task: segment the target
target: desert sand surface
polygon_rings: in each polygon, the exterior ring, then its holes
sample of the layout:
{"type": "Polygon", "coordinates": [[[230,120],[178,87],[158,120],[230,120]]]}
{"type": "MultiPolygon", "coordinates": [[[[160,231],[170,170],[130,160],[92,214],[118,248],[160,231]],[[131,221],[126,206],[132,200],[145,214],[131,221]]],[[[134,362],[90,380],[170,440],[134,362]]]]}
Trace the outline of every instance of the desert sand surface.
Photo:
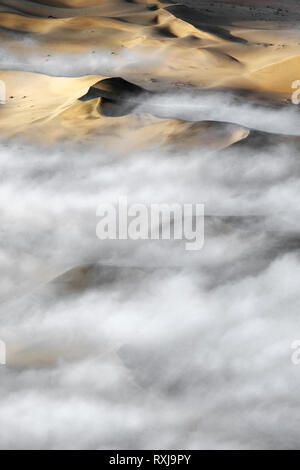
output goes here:
{"type": "Polygon", "coordinates": [[[300,236],[299,205],[300,97],[300,6],[297,0],[216,0],[160,1],[156,0],[0,0],[0,211],[2,216],[0,254],[0,339],[6,347],[6,364],[0,365],[0,449],[298,449],[299,368],[291,361],[292,346],[300,337],[299,312],[300,236]],[[121,195],[138,204],[204,203],[205,246],[199,252],[186,252],[183,240],[100,240],[96,237],[97,207],[102,202],[116,204],[121,195]]]}
{"type": "MultiPolygon", "coordinates": [[[[177,93],[176,90],[232,90],[262,94],[268,103],[290,102],[292,81],[300,67],[298,52],[300,37],[296,29],[291,31],[289,23],[273,22],[271,30],[260,25],[234,23],[219,26],[186,21],[180,18],[190,9],[178,5],[172,6],[158,2],[126,2],[111,0],[95,4],[12,1],[3,2],[3,10],[0,15],[2,54],[0,78],[7,84],[8,106],[2,111],[0,125],[4,136],[17,135],[32,139],[52,140],[72,138],[90,138],[113,126],[112,122],[95,109],[95,102],[79,104],[78,99],[89,87],[102,79],[119,76],[150,91],[177,93]],[[13,7],[15,12],[8,11],[13,7]]],[[[125,126],[137,133],[146,126],[155,123],[157,128],[161,126],[163,136],[166,127],[171,126],[176,140],[176,127],[180,135],[181,122],[159,121],[158,116],[150,117],[144,111],[140,125],[135,118],[138,112],[114,122],[117,130],[125,126]]]]}

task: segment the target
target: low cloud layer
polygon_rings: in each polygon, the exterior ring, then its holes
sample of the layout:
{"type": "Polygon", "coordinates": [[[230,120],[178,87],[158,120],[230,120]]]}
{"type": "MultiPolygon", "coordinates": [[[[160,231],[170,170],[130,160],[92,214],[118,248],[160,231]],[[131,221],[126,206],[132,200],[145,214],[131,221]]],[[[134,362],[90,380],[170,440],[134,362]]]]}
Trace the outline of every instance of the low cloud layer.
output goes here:
{"type": "Polygon", "coordinates": [[[1,230],[0,266],[4,283],[1,287],[0,337],[7,343],[8,365],[1,368],[0,441],[2,448],[244,448],[297,448],[299,368],[291,364],[291,344],[300,334],[297,330],[299,305],[298,282],[300,271],[298,235],[299,231],[298,200],[300,177],[297,149],[290,145],[251,150],[229,149],[223,152],[193,151],[175,154],[156,149],[119,158],[98,147],[68,146],[68,159],[64,147],[43,148],[17,143],[8,146],[2,141],[0,151],[2,178],[0,190],[1,230]],[[206,240],[204,250],[195,254],[186,253],[183,242],[100,242],[96,237],[96,207],[103,201],[117,202],[119,195],[126,195],[131,203],[173,202],[206,203],[206,240]],[[62,275],[73,267],[72,274],[62,275]]]}
{"type": "MultiPolygon", "coordinates": [[[[254,130],[278,134],[300,136],[300,120],[298,107],[294,105],[279,106],[263,105],[255,103],[251,104],[244,98],[238,97],[230,92],[196,91],[192,92],[176,91],[176,93],[171,93],[159,94],[147,100],[139,107],[139,111],[152,113],[164,118],[173,118],[196,121],[207,120],[222,122],[229,122],[241,125],[254,130]]],[[[291,99],[294,91],[291,81],[291,99]]]]}
{"type": "MultiPolygon", "coordinates": [[[[51,76],[77,77],[87,75],[97,75],[112,76],[132,71],[137,72],[142,68],[144,72],[147,67],[159,66],[164,59],[164,54],[159,51],[146,58],[142,51],[137,48],[135,50],[125,49],[121,49],[117,52],[110,51],[100,46],[88,51],[84,54],[78,52],[70,53],[58,53],[46,48],[42,49],[38,48],[39,45],[35,39],[25,39],[22,43],[22,49],[18,52],[14,46],[4,44],[0,52],[0,70],[12,70],[45,74],[51,76]]],[[[18,44],[18,37],[15,42],[18,44]]]]}

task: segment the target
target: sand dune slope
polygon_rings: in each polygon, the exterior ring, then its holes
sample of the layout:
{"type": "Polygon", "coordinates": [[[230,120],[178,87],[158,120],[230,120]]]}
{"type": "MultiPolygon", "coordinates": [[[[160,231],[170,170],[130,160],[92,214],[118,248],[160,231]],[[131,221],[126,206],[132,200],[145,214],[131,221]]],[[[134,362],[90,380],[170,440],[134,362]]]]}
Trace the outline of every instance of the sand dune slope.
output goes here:
{"type": "MultiPolygon", "coordinates": [[[[119,77],[144,88],[149,93],[155,91],[165,91],[188,87],[203,89],[227,89],[265,94],[265,100],[274,103],[290,101],[292,80],[297,79],[299,67],[298,44],[300,36],[295,30],[293,35],[286,35],[282,28],[270,30],[262,22],[258,25],[221,25],[219,29],[187,21],[189,9],[185,7],[183,17],[166,2],[140,0],[129,2],[121,0],[99,1],[42,1],[36,2],[13,0],[6,0],[1,3],[0,22],[0,38],[3,45],[0,79],[5,82],[7,89],[7,105],[1,107],[1,134],[7,137],[18,135],[37,140],[41,129],[47,141],[69,138],[73,139],[99,137],[108,140],[107,135],[125,133],[134,136],[143,133],[142,142],[165,141],[166,128],[173,128],[171,134],[176,141],[178,135],[187,142],[192,142],[189,132],[184,139],[181,128],[186,129],[186,123],[158,120],[154,117],[145,116],[141,118],[135,115],[135,106],[125,105],[121,95],[113,101],[104,96],[85,102],[76,101],[101,79],[119,77]],[[145,137],[149,131],[153,132],[155,126],[155,136],[145,137]]],[[[191,134],[195,135],[195,124],[191,128],[191,134]]],[[[197,145],[203,140],[200,135],[197,145]]],[[[235,142],[237,138],[232,136],[231,141],[235,142]]],[[[202,125],[197,128],[201,134],[202,125]]]]}

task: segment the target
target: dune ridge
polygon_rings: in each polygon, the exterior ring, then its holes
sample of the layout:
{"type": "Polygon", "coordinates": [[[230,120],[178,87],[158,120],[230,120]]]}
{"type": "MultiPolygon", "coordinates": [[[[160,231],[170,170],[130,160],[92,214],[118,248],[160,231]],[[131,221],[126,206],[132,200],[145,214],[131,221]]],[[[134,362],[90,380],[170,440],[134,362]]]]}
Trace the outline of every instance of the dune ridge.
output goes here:
{"type": "MultiPolygon", "coordinates": [[[[288,37],[282,29],[269,31],[263,22],[256,26],[248,24],[211,26],[187,21],[190,6],[183,9],[166,2],[140,0],[129,2],[120,0],[106,1],[31,1],[7,0],[1,2],[0,23],[0,35],[4,52],[14,64],[18,65],[18,57],[24,57],[19,71],[5,71],[5,61],[1,62],[0,79],[7,83],[8,93],[8,105],[0,111],[1,134],[7,137],[19,135],[34,140],[38,130],[46,129],[47,140],[71,138],[85,138],[104,134],[107,128],[128,126],[128,132],[136,132],[150,120],[145,115],[141,127],[139,119],[134,118],[134,106],[128,108],[125,113],[118,108],[121,98],[113,103],[104,97],[88,102],[76,101],[101,79],[120,77],[145,89],[149,92],[187,87],[215,90],[227,89],[257,93],[265,93],[265,100],[271,104],[291,101],[291,77],[297,78],[299,67],[298,44],[300,37],[296,32],[288,37]],[[62,67],[63,59],[66,54],[75,59],[85,53],[91,58],[91,72],[80,68],[80,76],[70,68],[69,74],[74,76],[67,78],[51,77],[44,71],[62,67]],[[119,65],[126,53],[137,54],[131,65],[119,65]],[[102,70],[100,56],[106,51],[106,70],[102,70]],[[25,43],[19,41],[19,34],[25,34],[25,43]],[[16,114],[19,110],[23,115],[19,123],[16,114]],[[145,58],[152,54],[155,59],[153,63],[145,58]],[[31,62],[33,55],[40,57],[40,61],[31,62]],[[5,12],[5,8],[15,10],[5,12]],[[35,73],[41,71],[45,76],[35,73]]],[[[153,117],[161,131],[161,141],[167,123],[153,117]]],[[[186,124],[177,122],[178,127],[185,128],[186,124]]],[[[175,123],[169,120],[169,125],[174,127],[175,123]]]]}

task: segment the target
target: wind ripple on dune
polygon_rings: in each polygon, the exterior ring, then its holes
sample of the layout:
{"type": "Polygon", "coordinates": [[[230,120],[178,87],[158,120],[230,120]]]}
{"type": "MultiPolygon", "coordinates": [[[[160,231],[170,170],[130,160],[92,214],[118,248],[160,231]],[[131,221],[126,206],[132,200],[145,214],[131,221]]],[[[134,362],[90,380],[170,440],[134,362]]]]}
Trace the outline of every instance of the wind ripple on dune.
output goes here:
{"type": "Polygon", "coordinates": [[[11,7],[21,13],[39,17],[48,17],[50,16],[58,18],[69,18],[77,16],[83,17],[86,16],[111,16],[124,13],[128,11],[135,12],[143,11],[144,6],[137,3],[128,4],[121,0],[110,0],[109,2],[105,1],[99,5],[99,2],[87,6],[62,8],[61,6],[53,6],[49,4],[51,2],[46,2],[45,3],[26,0],[3,0],[1,3],[6,6],[11,7]]]}

